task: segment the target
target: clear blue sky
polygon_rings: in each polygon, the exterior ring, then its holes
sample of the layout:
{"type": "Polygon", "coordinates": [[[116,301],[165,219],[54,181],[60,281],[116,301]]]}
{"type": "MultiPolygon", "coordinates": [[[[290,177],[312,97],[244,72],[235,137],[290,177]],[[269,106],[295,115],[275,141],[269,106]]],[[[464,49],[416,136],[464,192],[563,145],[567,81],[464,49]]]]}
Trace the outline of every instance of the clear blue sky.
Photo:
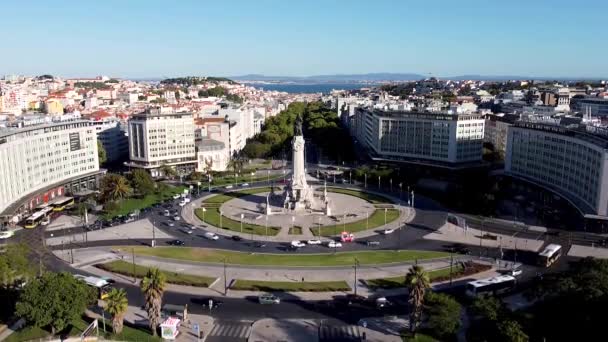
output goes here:
{"type": "Polygon", "coordinates": [[[22,74],[35,75],[45,73],[67,76],[106,75],[128,77],[155,77],[189,75],[216,75],[227,76],[254,73],[270,75],[303,75],[381,72],[411,72],[447,76],[466,74],[580,77],[608,77],[608,0],[432,0],[372,0],[293,0],[137,1],[133,0],[73,1],[44,1],[3,1],[0,7],[2,40],[0,47],[0,74],[22,74]]]}

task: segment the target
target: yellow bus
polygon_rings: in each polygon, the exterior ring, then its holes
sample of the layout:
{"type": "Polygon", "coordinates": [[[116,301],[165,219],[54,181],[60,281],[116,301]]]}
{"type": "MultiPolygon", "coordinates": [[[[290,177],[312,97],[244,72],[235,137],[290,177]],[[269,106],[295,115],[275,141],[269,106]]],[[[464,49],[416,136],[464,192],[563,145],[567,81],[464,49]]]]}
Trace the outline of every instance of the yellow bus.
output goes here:
{"type": "Polygon", "coordinates": [[[40,223],[46,219],[49,214],[54,210],[50,207],[46,207],[37,211],[25,220],[25,222],[24,227],[29,229],[36,228],[40,223]]]}
{"type": "Polygon", "coordinates": [[[74,205],[74,198],[70,197],[64,197],[66,198],[59,199],[54,202],[53,202],[52,206],[54,211],[58,212],[62,211],[71,206],[74,205]]]}

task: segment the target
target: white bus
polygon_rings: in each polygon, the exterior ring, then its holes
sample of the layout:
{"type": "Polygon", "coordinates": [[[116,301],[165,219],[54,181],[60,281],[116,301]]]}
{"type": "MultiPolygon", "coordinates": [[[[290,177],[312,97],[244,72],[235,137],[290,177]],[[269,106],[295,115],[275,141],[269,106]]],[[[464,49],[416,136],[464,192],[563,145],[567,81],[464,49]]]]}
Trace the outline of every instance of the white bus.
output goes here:
{"type": "Polygon", "coordinates": [[[104,279],[91,276],[86,276],[77,274],[73,277],[82,281],[88,285],[97,289],[98,293],[98,298],[103,300],[107,298],[108,294],[111,289],[110,283],[104,279]]]}
{"type": "Polygon", "coordinates": [[[562,246],[557,244],[549,244],[539,253],[538,257],[538,261],[539,265],[545,267],[549,267],[558,260],[562,253],[562,246]]]}
{"type": "Polygon", "coordinates": [[[44,221],[48,214],[49,216],[52,211],[53,211],[53,207],[46,207],[36,211],[29,217],[25,220],[24,228],[35,228],[44,221]]]}
{"type": "Polygon", "coordinates": [[[501,276],[490,277],[492,278],[481,279],[469,282],[466,287],[466,292],[467,296],[474,297],[484,296],[489,295],[495,295],[504,293],[510,291],[516,284],[516,278],[510,275],[499,275],[501,276]]]}

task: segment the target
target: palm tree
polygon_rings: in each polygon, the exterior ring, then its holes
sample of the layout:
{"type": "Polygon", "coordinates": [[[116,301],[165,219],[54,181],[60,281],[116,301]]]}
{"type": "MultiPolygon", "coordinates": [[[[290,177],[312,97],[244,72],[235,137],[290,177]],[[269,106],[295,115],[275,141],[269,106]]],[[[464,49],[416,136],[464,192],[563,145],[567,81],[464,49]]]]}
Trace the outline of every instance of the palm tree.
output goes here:
{"type": "Polygon", "coordinates": [[[405,284],[409,291],[409,300],[413,307],[410,317],[410,331],[415,334],[416,328],[419,323],[423,306],[424,297],[426,289],[430,288],[430,282],[428,274],[424,270],[422,266],[415,265],[410,268],[405,278],[405,284]]]}
{"type": "Polygon", "coordinates": [[[114,334],[121,334],[123,327],[123,322],[124,316],[128,308],[128,301],[125,289],[119,289],[113,288],[108,294],[106,301],[106,305],[105,310],[112,315],[112,325],[114,334]]]}
{"type": "Polygon", "coordinates": [[[144,296],[145,304],[150,326],[154,336],[156,336],[156,327],[158,326],[160,319],[162,296],[166,286],[165,275],[156,268],[149,269],[146,275],[142,280],[140,286],[144,296]]]}
{"type": "Polygon", "coordinates": [[[128,196],[132,191],[131,187],[130,187],[126,178],[120,175],[116,174],[107,174],[101,181],[101,189],[102,197],[106,200],[116,200],[124,198],[128,196]]]}

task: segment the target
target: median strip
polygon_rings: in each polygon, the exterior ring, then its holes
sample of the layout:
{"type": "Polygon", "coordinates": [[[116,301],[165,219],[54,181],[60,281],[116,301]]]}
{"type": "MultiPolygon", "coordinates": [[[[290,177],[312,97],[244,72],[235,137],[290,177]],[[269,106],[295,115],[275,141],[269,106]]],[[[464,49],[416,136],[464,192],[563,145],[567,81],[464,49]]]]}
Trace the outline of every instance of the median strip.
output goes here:
{"type": "Polygon", "coordinates": [[[252,291],[275,292],[342,292],[351,290],[346,281],[328,281],[314,282],[282,281],[263,281],[236,279],[230,288],[231,290],[252,291]]]}
{"type": "MultiPolygon", "coordinates": [[[[138,265],[133,266],[133,264],[120,260],[107,263],[94,265],[95,267],[113,273],[121,274],[121,275],[143,279],[150,267],[138,265]]],[[[164,269],[159,271],[164,274],[167,282],[173,284],[200,287],[207,287],[214,282],[217,278],[189,274],[165,271],[164,269]]]]}
{"type": "Polygon", "coordinates": [[[352,266],[356,259],[360,265],[372,265],[387,264],[429,259],[443,258],[450,255],[445,252],[410,250],[404,250],[396,251],[392,250],[348,252],[309,254],[283,254],[261,253],[249,253],[224,250],[189,247],[160,247],[152,248],[140,246],[130,247],[122,247],[118,246],[114,248],[128,253],[133,252],[137,255],[179,260],[184,260],[205,263],[224,263],[239,265],[266,266],[300,266],[304,267],[327,266],[352,266]]]}

